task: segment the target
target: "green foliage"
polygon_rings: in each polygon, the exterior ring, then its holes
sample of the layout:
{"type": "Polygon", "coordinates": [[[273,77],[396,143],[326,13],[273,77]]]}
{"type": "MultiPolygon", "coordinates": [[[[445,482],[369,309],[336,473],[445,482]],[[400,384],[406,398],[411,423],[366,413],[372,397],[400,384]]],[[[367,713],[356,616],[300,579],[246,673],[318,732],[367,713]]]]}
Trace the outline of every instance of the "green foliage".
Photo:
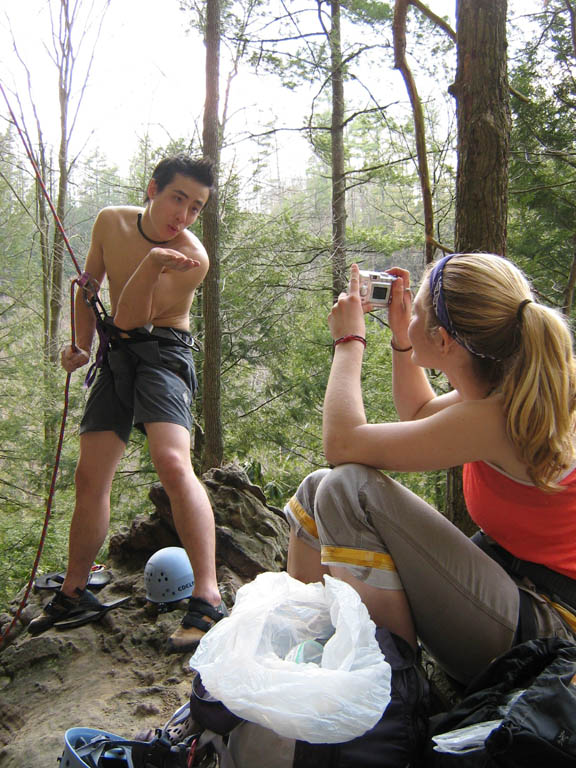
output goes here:
{"type": "MultiPolygon", "coordinates": [[[[330,366],[332,346],[326,320],[332,302],[330,188],[328,168],[319,160],[311,164],[307,176],[292,187],[263,184],[265,166],[257,156],[250,184],[261,186],[257,206],[245,202],[247,183],[234,168],[223,166],[220,186],[222,365],[222,412],[225,437],[225,459],[239,461],[276,506],[282,506],[306,473],[325,464],[321,436],[322,402],[330,366]]],[[[0,317],[0,332],[7,334],[9,354],[0,360],[6,418],[0,426],[5,454],[0,457],[6,512],[0,519],[0,558],[4,564],[2,605],[24,584],[35,555],[44,517],[46,476],[42,473],[44,392],[36,386],[41,328],[39,321],[40,292],[37,283],[39,256],[35,243],[33,222],[6,186],[0,190],[0,204],[11,205],[16,219],[8,222],[1,236],[14,238],[13,245],[2,252],[1,285],[9,289],[10,302],[0,317]]],[[[412,165],[402,161],[401,146],[390,143],[390,131],[380,129],[376,116],[364,115],[349,132],[350,173],[349,260],[380,269],[416,254],[421,261],[421,233],[408,216],[408,207],[419,204],[412,165]],[[368,173],[362,164],[362,143],[366,146],[366,161],[375,166],[368,173]]],[[[128,202],[139,204],[153,165],[168,152],[191,147],[184,138],[167,147],[152,147],[147,137],[139,143],[126,181],[98,155],[87,157],[77,167],[67,225],[80,261],[85,257],[95,212],[105,205],[128,202]]],[[[68,529],[74,503],[73,477],[78,447],[78,425],[86,395],[81,372],[72,377],[68,423],[53,512],[41,564],[42,571],[65,568],[68,529]]],[[[156,478],[144,440],[135,432],[112,488],[112,531],[149,509],[148,490],[156,478]]],[[[369,324],[369,349],[363,376],[369,419],[393,419],[388,331],[375,321],[369,324]]],[[[400,480],[433,501],[442,491],[440,476],[403,476],[400,480]]],[[[52,409],[61,414],[64,376],[59,370],[52,409]]],[[[33,192],[10,166],[6,172],[13,186],[20,184],[33,205],[33,192]]],[[[192,322],[202,341],[202,312],[197,302],[192,308],[192,322]]],[[[197,399],[198,417],[202,424],[201,399],[197,399]]],[[[197,370],[202,371],[202,354],[197,355],[197,370]]],[[[66,342],[69,332],[65,324],[61,339],[66,342]]]]}
{"type": "Polygon", "coordinates": [[[346,0],[341,4],[352,20],[361,22],[372,26],[387,23],[391,23],[393,19],[393,4],[382,2],[379,0],[346,0]]]}
{"type": "MultiPolygon", "coordinates": [[[[223,3],[223,42],[231,62],[249,59],[257,72],[275,71],[284,88],[315,87],[307,127],[315,153],[304,177],[291,183],[268,172],[274,147],[272,133],[255,143],[248,170],[239,171],[224,154],[219,192],[221,249],[222,397],[225,461],[238,460],[272,503],[281,507],[307,472],[325,464],[322,446],[322,403],[333,351],[326,321],[332,301],[329,119],[325,102],[328,80],[328,42],[315,3],[270,4],[262,0],[223,3]]],[[[45,513],[44,410],[62,413],[64,375],[53,370],[58,387],[49,403],[39,383],[43,374],[41,264],[35,220],[35,195],[21,155],[9,132],[0,137],[0,446],[0,605],[5,605],[25,583],[35,556],[45,513]]],[[[363,0],[342,2],[346,87],[347,261],[382,270],[394,263],[412,268],[415,284],[422,267],[423,236],[421,195],[414,162],[414,133],[411,120],[393,106],[398,97],[374,77],[392,64],[389,37],[393,4],[363,0]]],[[[510,255],[533,276],[538,290],[552,303],[560,305],[574,251],[574,60],[564,3],[552,0],[537,20],[539,45],[531,46],[512,66],[515,87],[530,97],[529,103],[516,101],[511,169],[510,255]]],[[[141,205],[153,167],[164,154],[182,150],[196,154],[200,145],[197,130],[160,148],[146,135],[138,139],[127,180],[98,153],[80,156],[73,178],[66,224],[81,262],[87,250],[93,219],[100,207],[122,203],[141,205]]],[[[452,106],[435,95],[425,106],[438,240],[450,246],[453,238],[453,199],[456,173],[452,106]]],[[[80,372],[72,378],[67,432],[41,571],[65,567],[69,523],[74,503],[74,471],[78,448],[78,425],[86,395],[80,372]]],[[[368,346],[363,371],[363,389],[369,421],[394,421],[389,335],[384,312],[367,323],[368,346]]],[[[113,530],[149,509],[148,490],[156,478],[143,437],[135,432],[112,487],[113,530]]],[[[447,80],[454,62],[443,55],[453,45],[412,7],[409,16],[412,55],[419,70],[447,80]]],[[[441,510],[444,505],[444,472],[396,475],[400,481],[441,510]]],[[[205,3],[181,0],[181,6],[201,29],[205,3]]],[[[190,320],[201,341],[203,334],[200,290],[190,320]]],[[[202,425],[201,400],[196,399],[198,421],[202,425]]],[[[322,19],[327,22],[328,5],[321,4],[322,19]]],[[[435,384],[440,392],[447,385],[440,379],[435,384]]],[[[70,335],[65,321],[62,342],[70,335]]],[[[195,361],[202,372],[201,352],[195,361]]],[[[67,261],[67,276],[75,274],[67,261]]]]}
{"type": "Polygon", "coordinates": [[[510,200],[510,254],[533,278],[535,287],[545,301],[556,306],[564,306],[566,288],[574,259],[576,194],[576,146],[575,142],[576,120],[576,52],[571,34],[570,17],[564,4],[550,2],[545,12],[534,19],[533,42],[529,42],[519,55],[512,73],[512,84],[526,99],[513,99],[514,121],[512,137],[510,200]]]}
{"type": "Polygon", "coordinates": [[[223,253],[222,263],[224,275],[222,297],[224,334],[222,390],[226,456],[244,462],[257,461],[264,469],[286,467],[295,476],[318,463],[320,450],[319,413],[326,373],[325,359],[329,341],[324,321],[329,308],[330,278],[326,273],[325,243],[306,231],[306,216],[301,223],[281,207],[273,217],[246,213],[235,234],[235,246],[223,253]]]}
{"type": "Polygon", "coordinates": [[[41,474],[41,454],[36,449],[37,444],[42,446],[41,429],[42,419],[35,418],[42,410],[38,389],[26,383],[38,381],[38,370],[42,371],[42,358],[38,359],[38,350],[42,348],[41,325],[38,307],[41,302],[38,274],[31,259],[32,244],[36,235],[32,213],[34,209],[33,191],[29,180],[20,168],[17,147],[9,132],[0,137],[0,216],[0,249],[3,265],[0,275],[0,390],[2,394],[0,401],[0,492],[3,513],[0,517],[0,539],[8,548],[7,556],[0,552],[0,569],[7,571],[1,581],[10,585],[10,571],[20,563],[22,548],[30,537],[29,510],[37,505],[42,493],[42,484],[37,481],[41,474]]]}

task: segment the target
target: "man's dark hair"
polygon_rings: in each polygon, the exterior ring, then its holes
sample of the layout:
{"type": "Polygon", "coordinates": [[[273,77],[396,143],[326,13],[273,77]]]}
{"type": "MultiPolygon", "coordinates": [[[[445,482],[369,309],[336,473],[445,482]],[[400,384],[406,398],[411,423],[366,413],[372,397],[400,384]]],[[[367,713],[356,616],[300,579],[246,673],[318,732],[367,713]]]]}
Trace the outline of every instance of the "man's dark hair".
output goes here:
{"type": "MultiPolygon", "coordinates": [[[[202,158],[194,159],[183,153],[172,156],[167,157],[160,161],[153,171],[152,176],[156,183],[157,192],[161,192],[171,182],[176,174],[180,174],[193,179],[204,186],[208,187],[211,192],[214,185],[214,164],[209,158],[202,158]]],[[[145,201],[148,202],[148,196],[145,201]]]]}

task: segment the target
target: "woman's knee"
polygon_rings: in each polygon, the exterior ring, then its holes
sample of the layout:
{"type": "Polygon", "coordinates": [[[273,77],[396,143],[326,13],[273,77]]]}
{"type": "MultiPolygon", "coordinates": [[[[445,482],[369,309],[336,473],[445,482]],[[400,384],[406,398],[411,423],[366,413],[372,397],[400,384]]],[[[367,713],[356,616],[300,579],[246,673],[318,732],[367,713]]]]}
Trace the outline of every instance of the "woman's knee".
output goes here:
{"type": "Polygon", "coordinates": [[[303,479],[293,496],[289,499],[284,508],[284,514],[295,536],[307,538],[309,543],[314,545],[317,540],[316,525],[314,519],[315,499],[317,490],[324,477],[330,474],[330,469],[320,469],[311,473],[303,479]]]}
{"type": "Polygon", "coordinates": [[[378,483],[385,477],[378,470],[364,465],[350,463],[337,466],[322,478],[316,489],[315,495],[318,512],[322,514],[322,510],[344,507],[350,504],[357,506],[357,501],[362,494],[367,485],[378,483]]]}
{"type": "Polygon", "coordinates": [[[402,485],[379,470],[365,465],[355,464],[345,464],[337,467],[323,480],[316,494],[317,517],[321,517],[323,510],[339,509],[348,515],[351,508],[371,517],[376,513],[376,517],[382,522],[388,517],[397,518],[403,516],[405,509],[409,507],[428,506],[417,496],[402,485]]]}
{"type": "Polygon", "coordinates": [[[305,502],[305,506],[310,508],[310,512],[313,508],[315,499],[318,488],[324,479],[330,476],[333,471],[327,468],[322,468],[313,472],[306,476],[299,486],[295,494],[301,503],[305,502]]]}

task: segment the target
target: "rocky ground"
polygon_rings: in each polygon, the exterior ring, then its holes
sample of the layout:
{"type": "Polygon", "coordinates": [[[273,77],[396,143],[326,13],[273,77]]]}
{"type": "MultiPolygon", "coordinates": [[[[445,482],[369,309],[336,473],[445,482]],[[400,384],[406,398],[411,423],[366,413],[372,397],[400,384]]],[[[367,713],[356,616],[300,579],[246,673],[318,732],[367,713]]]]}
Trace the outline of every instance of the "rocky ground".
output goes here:
{"type": "MultiPolygon", "coordinates": [[[[33,638],[24,631],[29,620],[38,614],[50,594],[44,591],[32,593],[20,620],[0,654],[0,768],[57,768],[67,729],[80,726],[103,729],[130,739],[145,731],[161,727],[189,697],[192,675],[188,664],[190,654],[166,655],[165,642],[183,617],[183,603],[170,613],[158,614],[146,599],[143,577],[144,562],[156,549],[177,544],[166,499],[161,487],[155,487],[150,497],[156,507],[150,517],[137,519],[130,529],[120,533],[111,539],[109,567],[114,579],[97,594],[103,603],[130,595],[130,602],[104,616],[99,622],[68,630],[53,629],[33,638]]],[[[225,602],[231,607],[237,588],[263,571],[283,568],[287,544],[287,526],[276,510],[267,506],[260,489],[251,486],[245,474],[233,467],[212,471],[203,477],[212,501],[217,523],[219,578],[225,602]]],[[[12,616],[0,614],[0,627],[5,629],[12,616]]],[[[13,601],[13,613],[21,600],[21,594],[13,601]]]]}
{"type": "MultiPolygon", "coordinates": [[[[172,714],[189,699],[192,677],[189,662],[190,654],[168,655],[165,650],[166,641],[181,620],[186,603],[177,604],[171,612],[161,614],[146,598],[143,574],[147,558],[158,549],[179,544],[172,523],[168,500],[160,485],[151,490],[151,515],[137,518],[130,527],[115,534],[111,539],[108,566],[113,580],[97,594],[105,604],[126,596],[131,600],[102,617],[99,622],[68,630],[52,629],[34,638],[25,632],[28,622],[39,613],[51,594],[45,591],[32,592],[27,606],[0,652],[0,768],[58,768],[66,731],[74,727],[98,728],[129,739],[163,727],[172,714]]],[[[280,511],[267,505],[261,490],[251,485],[245,474],[235,466],[211,471],[202,477],[212,502],[216,520],[218,577],[225,603],[231,608],[238,588],[261,572],[284,570],[288,539],[288,527],[280,511]]],[[[24,590],[12,601],[11,614],[0,614],[0,635],[6,630],[21,601],[24,590]]],[[[433,675],[447,705],[453,698],[453,691],[437,670],[433,675]]]]}

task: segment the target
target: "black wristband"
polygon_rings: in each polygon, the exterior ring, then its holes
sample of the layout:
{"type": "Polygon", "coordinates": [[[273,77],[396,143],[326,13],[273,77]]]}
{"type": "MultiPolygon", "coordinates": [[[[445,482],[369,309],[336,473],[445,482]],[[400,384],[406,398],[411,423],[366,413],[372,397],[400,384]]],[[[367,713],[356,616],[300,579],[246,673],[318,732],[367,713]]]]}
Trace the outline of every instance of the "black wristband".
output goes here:
{"type": "Polygon", "coordinates": [[[392,340],[391,339],[390,344],[393,350],[397,352],[406,352],[410,351],[414,348],[411,346],[404,348],[399,348],[395,346],[392,340]]]}

